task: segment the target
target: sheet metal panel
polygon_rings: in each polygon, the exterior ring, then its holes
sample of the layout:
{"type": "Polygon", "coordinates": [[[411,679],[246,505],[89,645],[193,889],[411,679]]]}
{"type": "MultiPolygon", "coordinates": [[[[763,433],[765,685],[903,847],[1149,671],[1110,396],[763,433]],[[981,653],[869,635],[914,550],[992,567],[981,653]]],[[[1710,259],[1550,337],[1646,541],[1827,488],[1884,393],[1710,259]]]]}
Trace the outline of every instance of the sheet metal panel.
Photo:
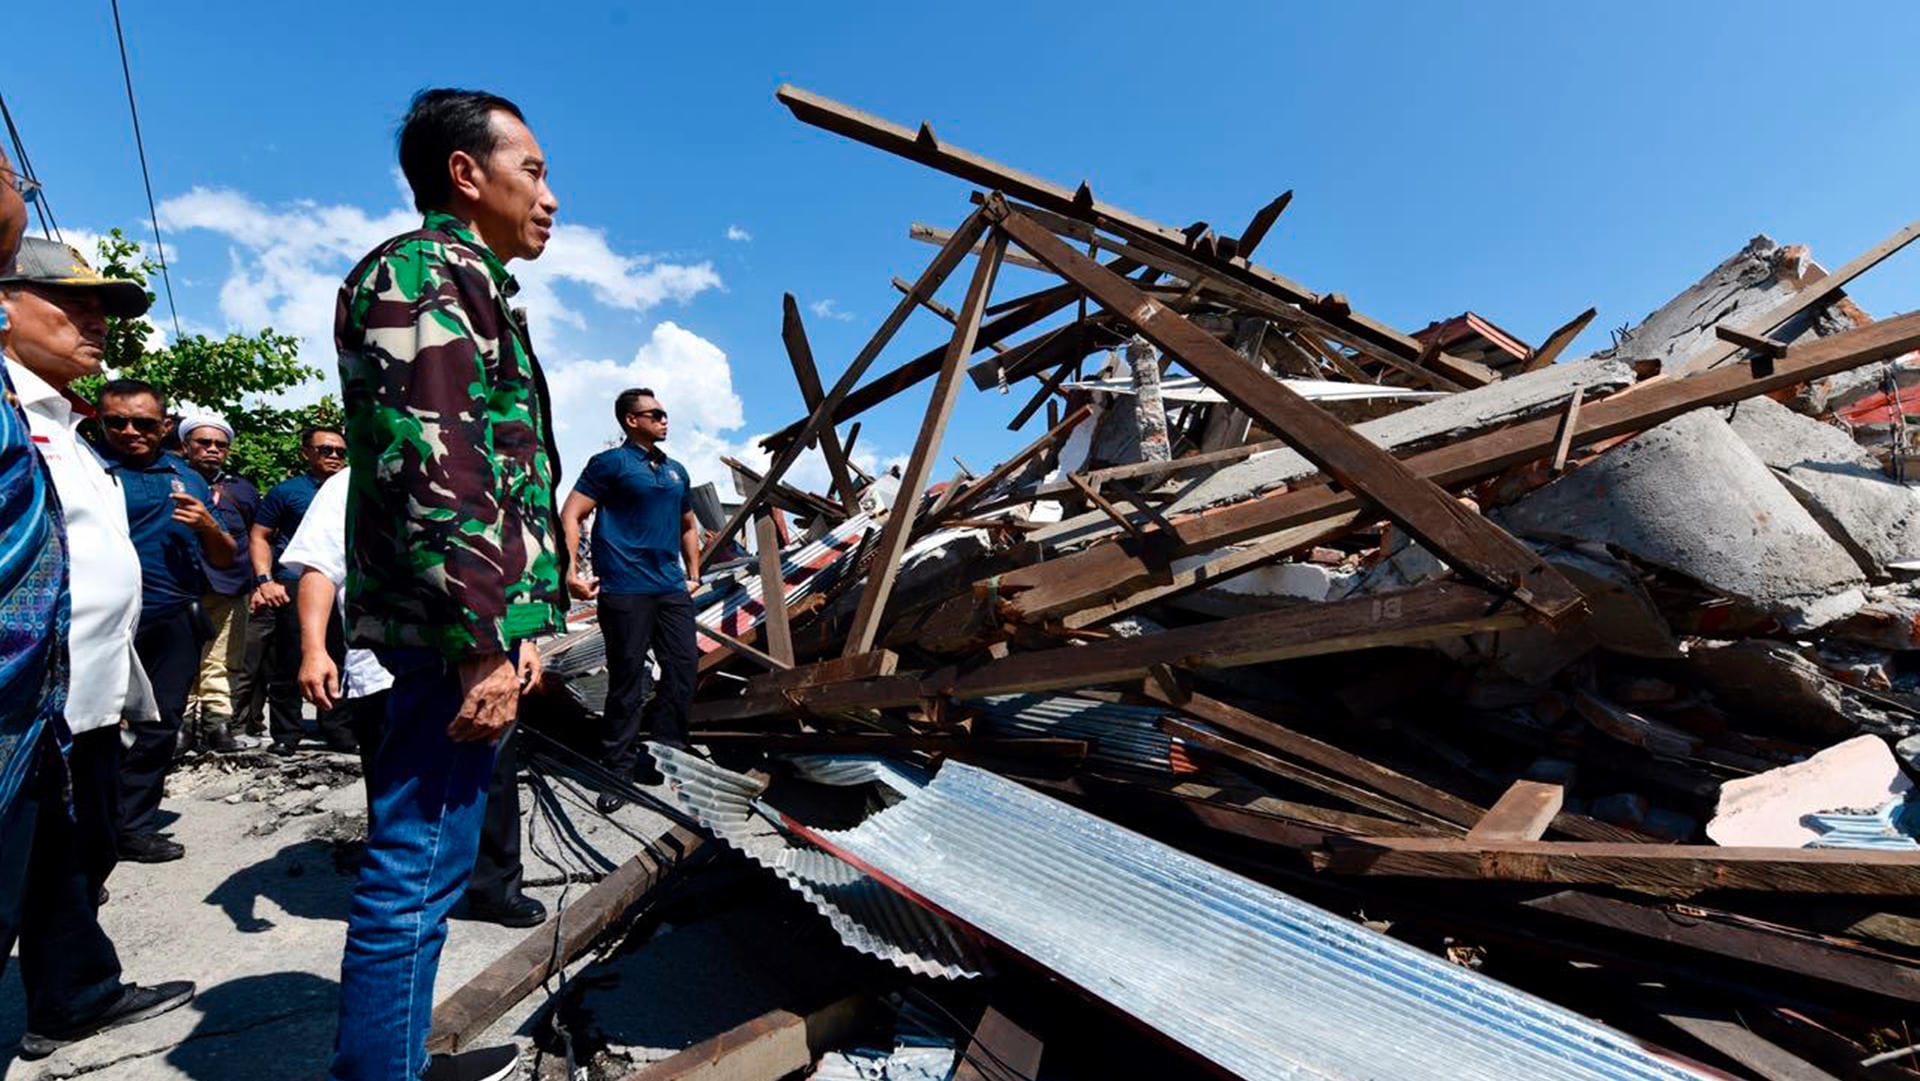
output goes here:
{"type": "Polygon", "coordinates": [[[1677,1081],[1711,1076],[1658,1057],[1631,1039],[1551,1004],[966,764],[949,761],[928,785],[850,830],[799,832],[893,887],[1050,970],[1232,1075],[1262,1081],[1321,1079],[1328,1081],[1512,1081],[1519,1078],[1584,1081],[1677,1081]]]}

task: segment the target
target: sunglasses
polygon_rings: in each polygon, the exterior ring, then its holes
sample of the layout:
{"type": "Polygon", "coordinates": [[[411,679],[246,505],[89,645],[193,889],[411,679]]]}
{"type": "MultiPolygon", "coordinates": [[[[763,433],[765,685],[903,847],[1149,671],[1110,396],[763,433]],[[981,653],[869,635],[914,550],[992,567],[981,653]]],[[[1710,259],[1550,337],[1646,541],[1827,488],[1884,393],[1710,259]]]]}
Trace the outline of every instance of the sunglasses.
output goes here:
{"type": "Polygon", "coordinates": [[[347,450],[344,446],[332,445],[316,445],[308,448],[312,453],[325,458],[346,458],[347,450]]]}
{"type": "Polygon", "coordinates": [[[663,409],[658,408],[648,410],[632,411],[628,415],[633,416],[646,417],[654,420],[663,422],[668,419],[668,412],[663,409]]]}
{"type": "Polygon", "coordinates": [[[229,441],[220,439],[200,437],[195,437],[189,441],[195,446],[206,448],[227,448],[231,445],[229,441]]]}
{"type": "Polygon", "coordinates": [[[131,428],[143,434],[152,434],[158,431],[164,423],[163,419],[143,416],[113,415],[109,414],[101,417],[101,421],[105,428],[115,431],[119,431],[131,428]]]}

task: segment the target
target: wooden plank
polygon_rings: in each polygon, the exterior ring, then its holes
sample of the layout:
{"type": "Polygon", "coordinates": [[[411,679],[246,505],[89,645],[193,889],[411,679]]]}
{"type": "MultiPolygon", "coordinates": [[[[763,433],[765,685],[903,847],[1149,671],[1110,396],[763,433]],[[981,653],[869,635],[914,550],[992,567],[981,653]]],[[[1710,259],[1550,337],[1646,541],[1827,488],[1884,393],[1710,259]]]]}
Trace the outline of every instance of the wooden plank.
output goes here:
{"type": "MultiPolygon", "coordinates": [[[[1172,558],[1263,536],[1271,532],[1362,509],[1363,498],[1325,484],[1306,484],[1234,504],[1174,519],[1168,529],[1150,532],[1153,544],[1101,542],[1037,567],[1008,572],[999,585],[1011,616],[1035,621],[1082,607],[1091,598],[1126,590],[1153,579],[1172,558]]],[[[1573,447],[1639,432],[1702,406],[1727,404],[1896,356],[1920,347],[1920,312],[1793,346],[1768,374],[1756,375],[1744,367],[1724,368],[1686,378],[1652,383],[1584,405],[1571,443],[1573,447]]],[[[1559,441],[1560,416],[1543,416],[1406,458],[1408,468],[1442,486],[1466,485],[1552,454],[1559,441]]]]}
{"type": "Polygon", "coordinates": [[[769,669],[778,671],[790,668],[791,664],[778,659],[729,634],[696,621],[695,626],[697,633],[704,635],[723,645],[738,655],[743,655],[769,669]]]}
{"type": "Polygon", "coordinates": [[[1042,1040],[1013,1022],[990,1005],[977,1026],[952,1075],[952,1081],[1032,1081],[1037,1078],[1043,1050],[1042,1040]]]}
{"type": "Polygon", "coordinates": [[[1628,900],[1585,891],[1565,890],[1520,902],[1525,908],[1646,939],[1669,951],[1677,948],[1775,969],[1827,992],[1864,993],[1907,1005],[1920,1003],[1920,970],[1902,957],[1865,949],[1856,944],[1686,906],[1628,900]]]}
{"type": "MultiPolygon", "coordinates": [[[[1421,810],[1449,825],[1470,827],[1486,813],[1479,806],[1379,765],[1366,758],[1314,738],[1230,704],[1197,693],[1179,709],[1197,718],[1262,746],[1299,759],[1346,780],[1384,794],[1405,805],[1421,810]]],[[[1148,697],[1159,699],[1149,687],[1148,697]]]]}
{"type": "Polygon", "coordinates": [[[623,1076],[619,1081],[777,1081],[810,1068],[821,1054],[842,1044],[870,1021],[875,1009],[872,997],[864,991],[803,1014],[784,1009],[772,1010],[662,1060],[641,1066],[623,1076]]]}
{"type": "Polygon", "coordinates": [[[1512,594],[1550,623],[1585,610],[1584,597],[1533,551],[1350,428],[1244,360],[1186,319],[1152,302],[1130,284],[1069,247],[1033,221],[990,198],[987,211],[1017,243],[1124,318],[1162,349],[1177,355],[1191,371],[1347,488],[1365,494],[1437,555],[1457,569],[1512,594]]]}
{"type": "Polygon", "coordinates": [[[1339,350],[1327,347],[1311,333],[1297,332],[1289,340],[1291,344],[1319,358],[1354,382],[1364,384],[1379,384],[1379,379],[1367,372],[1339,350]]]}
{"type": "Polygon", "coordinates": [[[1293,192],[1289,189],[1256,212],[1238,239],[1236,245],[1236,256],[1249,260],[1252,254],[1293,199],[1293,192]]]}
{"type": "Polygon", "coordinates": [[[1785,343],[1772,338],[1753,334],[1724,325],[1715,325],[1715,335],[1719,340],[1730,343],[1743,350],[1749,350],[1769,359],[1784,356],[1788,347],[1785,343]]]}
{"type": "Polygon", "coordinates": [[[768,484],[764,475],[730,456],[722,456],[722,462],[741,480],[745,481],[751,491],[757,488],[762,491],[765,502],[783,506],[790,512],[808,517],[824,516],[832,521],[844,520],[847,515],[844,507],[816,494],[799,489],[780,481],[768,484]]]}
{"type": "Polygon", "coordinates": [[[744,749],[770,753],[886,755],[927,752],[961,760],[999,759],[1029,759],[1077,764],[1085,759],[1089,749],[1086,739],[1047,737],[978,737],[958,735],[876,733],[872,734],[821,732],[781,733],[697,730],[692,732],[689,741],[719,749],[744,749]]]}
{"type": "MultiPolygon", "coordinates": [[[[934,297],[929,296],[918,299],[922,306],[951,325],[957,325],[958,317],[952,308],[934,297]]],[[[911,284],[896,275],[890,278],[890,284],[902,294],[911,295],[911,284]]],[[[986,342],[986,347],[998,354],[1004,354],[1009,350],[1003,343],[996,341],[986,342]]],[[[980,250],[981,246],[977,244],[976,253],[980,250]]]]}
{"type": "Polygon", "coordinates": [[[1067,479],[1089,502],[1127,533],[1137,535],[1141,532],[1141,528],[1108,500],[1080,474],[1068,473],[1067,479]]]}
{"type": "Polygon", "coordinates": [[[1008,238],[1000,230],[994,230],[984,256],[978,261],[962,307],[962,317],[951,339],[912,452],[903,471],[895,503],[884,524],[843,655],[849,656],[872,651],[901,559],[907,547],[933,463],[960,390],[962,369],[971,353],[1008,238]]]}
{"type": "Polygon", "coordinates": [[[776,527],[771,515],[763,514],[756,518],[756,544],[765,618],[764,623],[768,653],[774,659],[790,669],[795,660],[786,601],[786,588],[781,565],[781,554],[776,527]]]}
{"type": "MultiPolygon", "coordinates": [[[[1904,247],[1920,235],[1920,219],[1909,223],[1840,268],[1815,281],[1810,282],[1760,315],[1754,322],[1735,328],[1753,335],[1769,337],[1795,317],[1825,302],[1855,278],[1904,247]]],[[[1718,366],[1741,350],[1739,345],[1729,343],[1708,347],[1688,358],[1682,371],[1689,375],[1718,366]]]]}
{"type": "Polygon", "coordinates": [[[1836,1077],[1747,1028],[1733,1011],[1688,1004],[1670,1004],[1653,1007],[1657,1015],[1682,1032],[1721,1053],[1767,1081],[1840,1081],[1836,1077]]]}
{"type": "Polygon", "coordinates": [[[1564,414],[1549,468],[1552,473],[1557,474],[1564,472],[1572,445],[1572,439],[1578,427],[1579,413],[1584,392],[1584,387],[1576,386],[1570,394],[1564,414]]]}
{"type": "Polygon", "coordinates": [[[1196,749],[1213,754],[1262,774],[1305,786],[1364,809],[1399,821],[1445,829],[1456,834],[1458,829],[1444,819],[1405,805],[1377,793],[1230,740],[1170,716],[1161,722],[1161,727],[1170,735],[1196,749]]]}
{"type": "Polygon", "coordinates": [[[1059,387],[1075,369],[1074,363],[1063,362],[1047,377],[1026,404],[1016,413],[1007,426],[1009,431],[1019,431],[1043,404],[1049,409],[1049,428],[1053,427],[1052,421],[1055,395],[1061,393],[1059,387]]]}
{"type": "MultiPolygon", "coordinates": [[[[783,297],[782,339],[802,395],[804,405],[811,414],[819,409],[825,396],[796,300],[790,292],[783,297]]],[[[846,514],[850,517],[858,512],[857,489],[848,472],[847,453],[841,446],[835,425],[830,421],[820,427],[819,444],[827,462],[834,489],[846,514]]]]}
{"type": "Polygon", "coordinates": [[[434,1006],[427,1049],[435,1054],[460,1051],[541,984],[560,966],[570,963],[669,876],[700,853],[707,839],[682,827],[674,827],[655,839],[649,849],[632,857],[558,913],[533,930],[515,946],[434,1006]]]}
{"type": "MultiPolygon", "coordinates": [[[[908,239],[937,246],[945,244],[952,235],[951,230],[925,223],[916,222],[909,225],[908,239]]],[[[1018,253],[1010,253],[1004,258],[1007,263],[1029,269],[1047,271],[1045,265],[1018,253]]],[[[975,243],[973,251],[977,255],[984,246],[984,239],[975,243]]]]}
{"type": "Polygon", "coordinates": [[[769,464],[764,480],[747,494],[738,510],[709,542],[703,554],[703,564],[730,541],[761,503],[767,487],[778,482],[824,427],[837,422],[836,411],[916,306],[915,296],[933,294],[966,255],[974,240],[984,233],[988,225],[983,214],[977,212],[969,216],[956,231],[950,243],[939,251],[915,284],[913,293],[901,299],[792,439],[779,450],[769,464]]]}
{"type": "Polygon", "coordinates": [[[1561,785],[1522,779],[1514,782],[1486,814],[1468,831],[1467,840],[1477,842],[1540,840],[1564,804],[1565,788],[1561,785]]]}
{"type": "Polygon", "coordinates": [[[1357,598],[1234,618],[1133,639],[1112,639],[1083,645],[1008,655],[963,672],[952,668],[789,691],[694,703],[693,720],[705,723],[789,714],[797,710],[828,712],[918,705],[936,697],[971,698],[997,694],[1139,682],[1153,663],[1170,663],[1198,670],[1234,667],[1277,660],[1420,642],[1523,625],[1528,621],[1512,601],[1465,582],[1440,581],[1388,596],[1357,598]]]}
{"type": "Polygon", "coordinates": [[[1551,333],[1538,349],[1532,350],[1520,367],[1520,371],[1524,373],[1543,369],[1555,362],[1559,356],[1586,327],[1597,314],[1597,308],[1590,307],[1551,333]]]}
{"type": "Polygon", "coordinates": [[[780,671],[768,672],[753,678],[749,684],[750,691],[756,693],[775,692],[784,689],[799,689],[893,675],[897,669],[898,655],[888,650],[882,649],[849,657],[842,657],[780,671]]]}
{"type": "Polygon", "coordinates": [[[1091,404],[1082,404],[1063,417],[1044,434],[1001,463],[984,476],[971,483],[948,503],[946,510],[948,517],[959,517],[965,515],[970,507],[978,503],[1014,474],[1027,466],[1034,458],[1051,449],[1092,413],[1091,404]]]}
{"type": "Polygon", "coordinates": [[[1421,838],[1368,838],[1332,846],[1316,856],[1316,866],[1331,873],[1576,884],[1601,884],[1636,890],[1687,891],[1730,889],[1819,894],[1902,895],[1920,891],[1920,853],[1869,850],[1756,848],[1590,842],[1524,841],[1483,842],[1421,838]]]}

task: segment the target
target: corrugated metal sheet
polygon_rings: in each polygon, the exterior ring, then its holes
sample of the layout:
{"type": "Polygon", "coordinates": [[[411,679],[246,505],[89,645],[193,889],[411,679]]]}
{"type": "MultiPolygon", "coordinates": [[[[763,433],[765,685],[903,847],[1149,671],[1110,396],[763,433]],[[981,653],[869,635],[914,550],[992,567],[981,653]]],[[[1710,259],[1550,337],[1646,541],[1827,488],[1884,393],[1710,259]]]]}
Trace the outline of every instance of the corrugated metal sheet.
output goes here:
{"type": "MultiPolygon", "coordinates": [[[[938,916],[901,898],[865,873],[830,855],[794,844],[754,808],[765,785],[753,779],[718,767],[697,755],[650,743],[649,750],[671,782],[668,788],[676,802],[718,838],[777,875],[824,916],[847,946],[917,974],[945,978],[971,978],[987,970],[969,937],[938,916]]],[[[839,783],[853,784],[875,779],[879,773],[869,759],[858,768],[838,770],[839,783]]],[[[894,783],[909,791],[915,787],[902,773],[894,783]]]]}
{"type": "Polygon", "coordinates": [[[921,790],[848,830],[799,832],[960,923],[1008,946],[1231,1074],[1253,1080],[1513,1081],[1520,1078],[1583,1081],[1676,1081],[1707,1076],[1651,1054],[1633,1040],[1562,1009],[975,768],[951,761],[921,790]]]}
{"type": "Polygon", "coordinates": [[[1160,729],[1160,721],[1169,712],[1161,708],[1120,704],[1067,695],[1015,694],[968,700],[967,704],[979,708],[982,734],[999,737],[1032,736],[1083,739],[1089,741],[1089,763],[1160,774],[1186,774],[1198,771],[1182,744],[1160,729]]]}

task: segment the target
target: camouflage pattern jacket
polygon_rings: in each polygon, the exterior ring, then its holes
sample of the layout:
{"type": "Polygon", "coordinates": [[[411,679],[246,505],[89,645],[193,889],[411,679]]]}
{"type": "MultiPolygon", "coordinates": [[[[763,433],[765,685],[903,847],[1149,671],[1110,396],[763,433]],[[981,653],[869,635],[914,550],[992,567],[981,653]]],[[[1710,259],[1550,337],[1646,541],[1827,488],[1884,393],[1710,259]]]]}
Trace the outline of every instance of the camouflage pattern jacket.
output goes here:
{"type": "Polygon", "coordinates": [[[557,469],[546,388],[521,314],[507,306],[518,284],[466,224],[448,214],[431,213],[420,230],[397,236],[375,249],[348,275],[338,295],[335,320],[351,477],[348,497],[347,640],[357,646],[425,646],[453,660],[508,649],[517,641],[564,629],[565,599],[554,498],[557,469]]]}

